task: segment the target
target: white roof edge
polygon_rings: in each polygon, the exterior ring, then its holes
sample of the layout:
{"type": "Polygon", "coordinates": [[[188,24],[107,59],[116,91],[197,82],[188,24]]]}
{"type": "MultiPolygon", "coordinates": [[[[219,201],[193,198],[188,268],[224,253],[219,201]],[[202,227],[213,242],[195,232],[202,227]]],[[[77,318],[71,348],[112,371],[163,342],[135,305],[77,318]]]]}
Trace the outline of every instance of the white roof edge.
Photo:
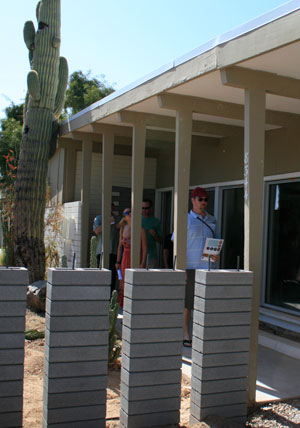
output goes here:
{"type": "Polygon", "coordinates": [[[292,0],[270,11],[226,32],[223,34],[177,58],[173,61],[168,63],[144,76],[130,84],[114,92],[108,96],[92,104],[66,120],[61,125],[69,123],[84,114],[112,100],[137,87],[147,82],[200,55],[216,47],[228,42],[267,24],[293,12],[300,9],[300,0],[292,0]]]}

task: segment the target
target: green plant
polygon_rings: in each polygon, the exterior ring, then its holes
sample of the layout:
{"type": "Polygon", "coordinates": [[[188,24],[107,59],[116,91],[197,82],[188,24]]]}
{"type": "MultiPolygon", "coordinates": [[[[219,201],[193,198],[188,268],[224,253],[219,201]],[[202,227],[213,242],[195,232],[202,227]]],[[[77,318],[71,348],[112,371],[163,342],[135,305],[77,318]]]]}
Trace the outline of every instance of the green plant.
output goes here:
{"type": "Polygon", "coordinates": [[[119,338],[117,331],[117,321],[119,309],[118,298],[118,294],[116,290],[113,290],[111,298],[109,308],[109,351],[108,360],[110,365],[115,364],[120,354],[121,350],[121,341],[119,338]]]}
{"type": "Polygon", "coordinates": [[[97,238],[94,236],[92,236],[90,242],[90,268],[97,268],[97,238]]]}
{"type": "Polygon", "coordinates": [[[59,258],[58,243],[61,235],[62,217],[62,204],[58,202],[57,204],[51,204],[51,199],[50,188],[51,187],[47,186],[46,197],[46,201],[48,208],[45,217],[45,229],[47,233],[45,240],[45,266],[46,270],[50,267],[59,267],[59,258]]]}
{"type": "Polygon", "coordinates": [[[66,268],[68,267],[67,260],[67,256],[65,255],[64,254],[61,258],[61,267],[66,268]]]}
{"type": "Polygon", "coordinates": [[[46,337],[44,331],[39,331],[36,329],[31,329],[33,330],[29,330],[25,331],[25,339],[30,340],[32,341],[38,339],[46,337]]]}

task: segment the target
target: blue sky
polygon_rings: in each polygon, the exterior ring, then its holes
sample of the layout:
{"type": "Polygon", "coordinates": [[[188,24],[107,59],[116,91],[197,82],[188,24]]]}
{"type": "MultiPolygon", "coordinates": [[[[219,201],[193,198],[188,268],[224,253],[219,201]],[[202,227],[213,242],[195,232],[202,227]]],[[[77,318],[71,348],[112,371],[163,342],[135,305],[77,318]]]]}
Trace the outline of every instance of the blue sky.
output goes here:
{"type": "MultiPolygon", "coordinates": [[[[62,12],[61,55],[68,59],[70,73],[77,70],[87,71],[91,70],[92,76],[105,75],[106,80],[114,85],[115,89],[120,89],[165,64],[221,34],[285,3],[281,0],[250,0],[243,2],[239,0],[150,0],[112,0],[108,1],[98,0],[61,0],[62,12]]],[[[15,0],[8,2],[1,1],[1,21],[0,32],[2,64],[0,68],[0,118],[4,117],[4,109],[12,101],[16,103],[22,102],[26,93],[26,80],[29,67],[27,49],[23,41],[23,27],[26,20],[32,20],[36,26],[35,11],[37,0],[15,0]]]]}

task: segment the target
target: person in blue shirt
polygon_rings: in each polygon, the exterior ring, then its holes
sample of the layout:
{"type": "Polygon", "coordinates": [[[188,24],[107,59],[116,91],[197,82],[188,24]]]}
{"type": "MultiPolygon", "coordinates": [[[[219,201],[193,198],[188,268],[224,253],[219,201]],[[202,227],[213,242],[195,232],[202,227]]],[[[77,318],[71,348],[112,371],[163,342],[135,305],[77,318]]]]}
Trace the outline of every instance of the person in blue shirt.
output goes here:
{"type": "MultiPolygon", "coordinates": [[[[188,213],[187,232],[186,267],[185,305],[184,314],[184,346],[191,347],[192,343],[190,332],[190,326],[191,310],[193,309],[194,301],[195,269],[208,269],[208,262],[201,260],[206,238],[215,238],[217,225],[215,218],[206,211],[208,200],[208,195],[204,188],[196,187],[191,194],[192,210],[188,213]]],[[[219,257],[212,257],[212,261],[216,262],[219,257]]]]}

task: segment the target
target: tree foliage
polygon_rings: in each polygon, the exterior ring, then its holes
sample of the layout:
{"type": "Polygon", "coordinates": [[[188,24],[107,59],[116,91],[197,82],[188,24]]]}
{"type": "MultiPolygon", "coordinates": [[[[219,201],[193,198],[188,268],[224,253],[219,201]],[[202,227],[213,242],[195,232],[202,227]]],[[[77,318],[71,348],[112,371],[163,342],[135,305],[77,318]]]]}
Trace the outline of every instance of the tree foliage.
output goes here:
{"type": "Polygon", "coordinates": [[[71,74],[67,91],[65,103],[65,109],[72,115],[73,115],[99,100],[114,92],[114,88],[106,82],[103,75],[100,76],[100,80],[95,77],[91,77],[91,72],[87,72],[86,74],[81,71],[76,71],[71,74]]]}

